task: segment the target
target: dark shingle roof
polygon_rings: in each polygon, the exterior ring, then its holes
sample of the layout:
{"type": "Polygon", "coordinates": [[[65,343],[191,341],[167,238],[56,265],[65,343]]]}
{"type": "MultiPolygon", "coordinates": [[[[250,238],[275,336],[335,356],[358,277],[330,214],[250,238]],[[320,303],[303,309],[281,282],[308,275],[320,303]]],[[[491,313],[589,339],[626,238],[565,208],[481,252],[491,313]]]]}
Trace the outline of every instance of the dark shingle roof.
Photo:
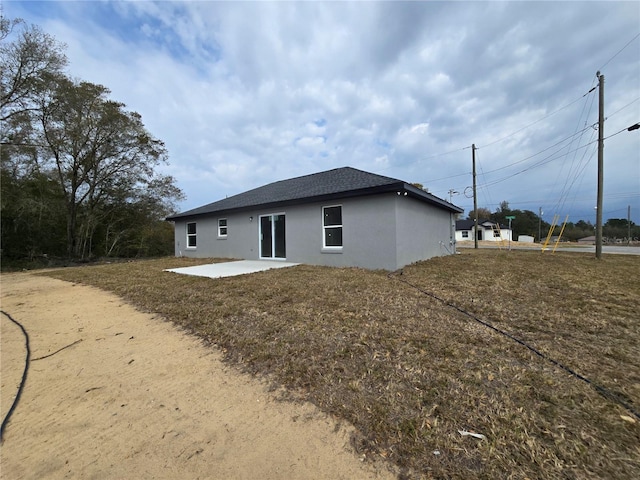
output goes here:
{"type": "MultiPolygon", "coordinates": [[[[467,219],[465,220],[457,220],[455,224],[456,231],[466,230],[470,230],[474,227],[475,219],[467,219]]],[[[495,222],[489,220],[483,219],[478,219],[478,225],[481,226],[486,223],[494,224],[495,222]]],[[[500,230],[508,230],[509,228],[508,226],[500,224],[500,230]]]]}
{"type": "MultiPolygon", "coordinates": [[[[475,224],[475,220],[473,219],[467,219],[463,220],[457,220],[455,223],[455,227],[457,231],[464,230],[471,230],[475,224]]],[[[481,223],[479,220],[479,224],[481,223]]]]}
{"type": "Polygon", "coordinates": [[[460,208],[409,184],[400,180],[363,171],[349,167],[343,167],[305,176],[279,181],[190,210],[168,217],[169,220],[206,214],[219,213],[226,213],[258,207],[267,208],[349,197],[394,191],[406,192],[413,197],[418,198],[426,202],[457,213],[463,212],[460,208]]]}

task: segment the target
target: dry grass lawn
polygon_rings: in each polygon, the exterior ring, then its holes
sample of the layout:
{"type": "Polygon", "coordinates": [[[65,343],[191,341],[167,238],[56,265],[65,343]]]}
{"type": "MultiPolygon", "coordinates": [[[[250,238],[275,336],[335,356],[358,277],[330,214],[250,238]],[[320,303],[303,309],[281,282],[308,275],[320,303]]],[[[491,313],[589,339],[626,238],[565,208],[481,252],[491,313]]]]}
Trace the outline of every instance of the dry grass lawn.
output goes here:
{"type": "Polygon", "coordinates": [[[640,257],[607,255],[598,262],[590,254],[486,250],[463,250],[460,255],[438,258],[407,267],[400,273],[304,266],[215,280],[167,273],[162,269],[211,262],[207,260],[167,259],[74,268],[47,273],[61,279],[97,286],[118,294],[143,310],[158,313],[221,349],[229,362],[287,388],[291,398],[311,401],[325,411],[351,422],[359,430],[353,445],[370,459],[384,459],[398,465],[406,478],[640,478],[640,257]],[[478,322],[488,322],[603,388],[605,394],[517,342],[478,322]],[[465,430],[484,435],[483,439],[458,433],[465,430]]]}

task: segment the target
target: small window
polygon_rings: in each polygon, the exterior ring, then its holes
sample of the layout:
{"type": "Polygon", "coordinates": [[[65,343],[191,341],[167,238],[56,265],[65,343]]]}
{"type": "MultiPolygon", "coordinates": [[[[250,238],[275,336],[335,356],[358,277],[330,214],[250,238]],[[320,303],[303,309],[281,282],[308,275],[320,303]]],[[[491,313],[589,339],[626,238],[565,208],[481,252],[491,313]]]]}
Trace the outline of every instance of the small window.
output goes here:
{"type": "Polygon", "coordinates": [[[494,238],[501,238],[501,232],[498,230],[494,230],[494,238]]]}
{"type": "Polygon", "coordinates": [[[218,237],[226,237],[227,235],[227,219],[218,219],[218,237]]]}
{"type": "Polygon", "coordinates": [[[334,248],[343,246],[342,206],[332,206],[330,207],[323,207],[323,247],[334,248]]]}
{"type": "Polygon", "coordinates": [[[469,231],[462,231],[462,237],[464,238],[468,238],[469,236],[469,231]]]}
{"type": "Polygon", "coordinates": [[[197,244],[196,237],[196,224],[197,223],[193,222],[191,223],[187,223],[187,248],[196,248],[197,244]]]}

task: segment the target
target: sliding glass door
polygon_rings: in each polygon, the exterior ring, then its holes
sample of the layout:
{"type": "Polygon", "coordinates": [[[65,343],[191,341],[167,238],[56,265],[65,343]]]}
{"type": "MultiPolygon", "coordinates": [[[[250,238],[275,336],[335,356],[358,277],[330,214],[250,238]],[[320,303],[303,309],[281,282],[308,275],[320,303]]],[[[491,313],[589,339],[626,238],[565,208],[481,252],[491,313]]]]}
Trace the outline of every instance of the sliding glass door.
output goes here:
{"type": "Polygon", "coordinates": [[[286,258],[285,225],[285,214],[278,214],[276,215],[266,215],[260,217],[260,258],[278,258],[282,259],[286,258]]]}

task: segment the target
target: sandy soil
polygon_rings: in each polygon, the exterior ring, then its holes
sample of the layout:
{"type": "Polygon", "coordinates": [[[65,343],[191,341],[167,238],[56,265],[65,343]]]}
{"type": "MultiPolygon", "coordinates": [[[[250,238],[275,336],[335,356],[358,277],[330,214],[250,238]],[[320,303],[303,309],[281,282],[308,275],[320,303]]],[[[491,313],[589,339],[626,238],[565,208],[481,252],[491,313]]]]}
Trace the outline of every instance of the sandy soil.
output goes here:
{"type": "MultiPolygon", "coordinates": [[[[265,385],[222,364],[220,354],[160,319],[137,311],[115,296],[96,289],[26,273],[2,275],[1,309],[23,324],[30,336],[31,360],[24,391],[4,433],[0,463],[1,478],[61,478],[302,479],[390,479],[394,477],[382,467],[363,462],[349,447],[350,426],[338,423],[309,404],[295,404],[278,401],[265,385]]],[[[25,362],[25,340],[18,327],[1,314],[1,413],[4,418],[15,396],[25,362]]]]}

